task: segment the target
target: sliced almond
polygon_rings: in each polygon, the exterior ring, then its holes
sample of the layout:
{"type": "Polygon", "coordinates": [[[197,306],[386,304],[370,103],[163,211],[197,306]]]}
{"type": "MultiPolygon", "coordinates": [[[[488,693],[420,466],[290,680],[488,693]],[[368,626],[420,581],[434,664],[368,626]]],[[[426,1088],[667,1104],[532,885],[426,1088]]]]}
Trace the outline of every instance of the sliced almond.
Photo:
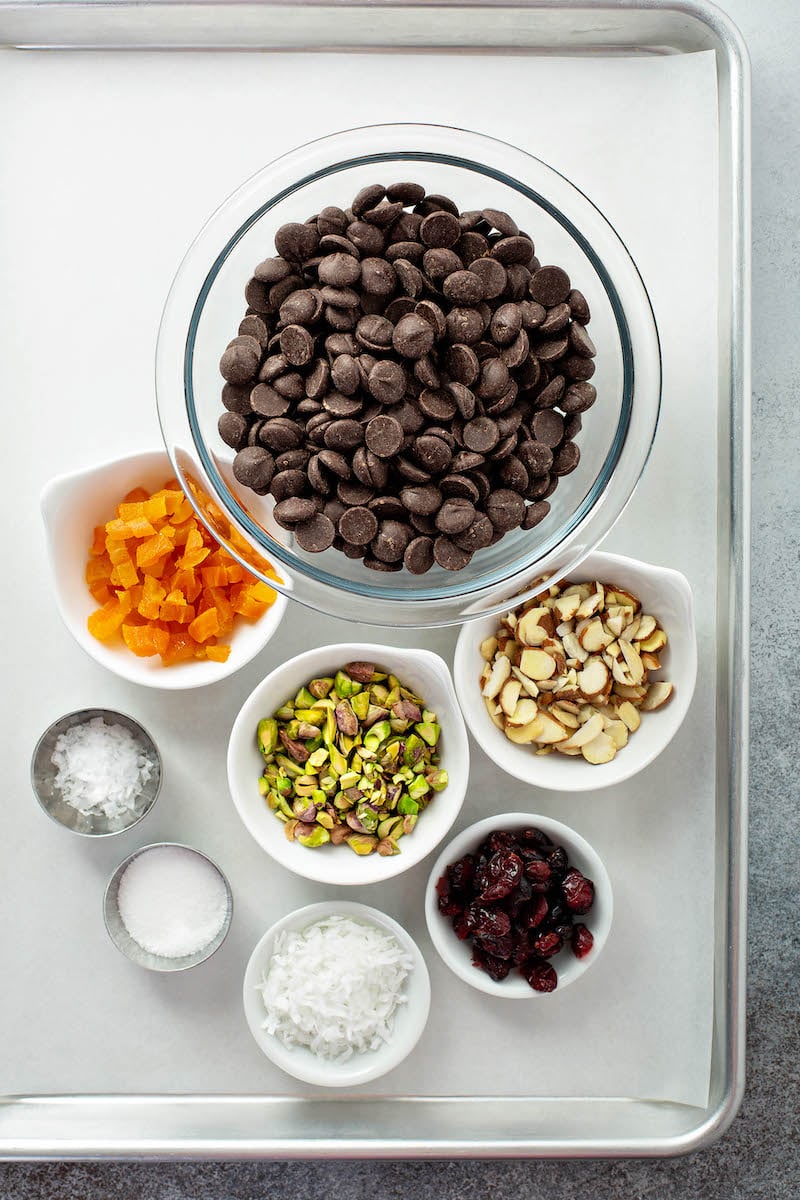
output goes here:
{"type": "Polygon", "coordinates": [[[523,726],[518,727],[506,725],[505,730],[506,735],[510,741],[516,744],[532,744],[534,740],[534,735],[538,730],[538,715],[535,720],[523,726]]]}
{"type": "Polygon", "coordinates": [[[605,690],[609,680],[608,668],[600,658],[591,658],[577,676],[577,683],[582,694],[588,699],[600,694],[605,690]]]}
{"type": "Polygon", "coordinates": [[[644,675],[644,669],[638,649],[626,639],[620,638],[619,643],[630,677],[630,682],[635,686],[642,682],[644,675]]]}
{"type": "Polygon", "coordinates": [[[531,610],[518,621],[515,631],[516,640],[523,646],[533,647],[541,645],[548,637],[548,632],[539,622],[539,616],[548,614],[546,609],[538,608],[531,610]]]}
{"type": "Polygon", "coordinates": [[[602,651],[614,641],[614,635],[607,630],[599,618],[594,618],[584,628],[579,639],[581,645],[588,653],[596,653],[602,651]]]}
{"type": "Polygon", "coordinates": [[[556,663],[554,658],[544,651],[537,649],[527,649],[522,652],[519,665],[522,672],[538,683],[550,679],[556,671],[556,663]]]}
{"type": "Polygon", "coordinates": [[[614,604],[626,605],[632,607],[635,613],[641,609],[641,603],[637,597],[632,593],[613,584],[612,588],[607,587],[606,592],[606,601],[607,605],[614,604]]]}
{"type": "Polygon", "coordinates": [[[644,651],[641,655],[642,664],[647,671],[656,671],[660,669],[661,664],[658,655],[644,651]]]}
{"type": "Polygon", "coordinates": [[[514,711],[518,701],[521,689],[521,682],[515,678],[509,678],[503,685],[499,694],[499,699],[500,705],[506,715],[511,716],[514,711]]]}
{"type": "Polygon", "coordinates": [[[483,640],[480,645],[480,652],[483,659],[490,662],[493,659],[498,647],[498,641],[494,635],[483,640]]]}
{"type": "Polygon", "coordinates": [[[651,684],[640,706],[643,711],[653,711],[663,706],[673,695],[674,689],[672,683],[662,682],[658,682],[651,684]]]}
{"type": "Polygon", "coordinates": [[[576,613],[577,618],[585,618],[593,616],[600,611],[604,598],[602,592],[594,591],[587,598],[583,600],[576,613]]]}
{"type": "Polygon", "coordinates": [[[502,654],[493,661],[488,679],[484,684],[482,691],[484,698],[493,699],[498,695],[503,685],[511,674],[511,660],[502,654]]]}
{"type": "Polygon", "coordinates": [[[517,703],[513,712],[508,718],[506,724],[513,727],[521,727],[533,721],[537,715],[539,710],[535,701],[531,699],[521,699],[517,703]]]}
{"type": "Polygon", "coordinates": [[[644,639],[639,642],[639,647],[642,651],[651,652],[656,652],[666,646],[667,642],[667,635],[663,629],[657,628],[648,638],[644,639]]]}
{"type": "Polygon", "coordinates": [[[569,734],[562,724],[546,713],[539,712],[539,719],[540,727],[536,733],[534,739],[537,743],[544,744],[552,744],[566,740],[569,734]]]}
{"type": "Polygon", "coordinates": [[[580,593],[577,590],[573,592],[567,592],[560,596],[556,599],[553,607],[558,616],[559,620],[563,622],[573,619],[578,610],[582,601],[580,593]]]}
{"type": "Polygon", "coordinates": [[[629,731],[634,732],[638,729],[641,722],[639,713],[635,706],[629,701],[624,701],[617,709],[617,713],[620,720],[625,724],[629,731]]]}
{"type": "Polygon", "coordinates": [[[512,665],[512,674],[520,681],[523,690],[530,696],[534,698],[539,695],[539,689],[536,683],[521,671],[518,666],[512,665]]]}
{"type": "Polygon", "coordinates": [[[580,748],[574,747],[568,747],[565,742],[554,744],[553,749],[567,756],[577,757],[581,755],[581,752],[580,748]]]}
{"type": "Polygon", "coordinates": [[[579,748],[594,740],[597,736],[603,732],[604,725],[603,716],[599,713],[595,712],[590,719],[578,728],[568,739],[564,744],[566,747],[575,748],[579,748]]]}
{"type": "Polygon", "coordinates": [[[589,656],[588,650],[583,647],[578,637],[572,632],[568,632],[563,635],[562,642],[568,660],[573,659],[582,663],[586,661],[589,656]]]}
{"type": "Polygon", "coordinates": [[[497,711],[497,706],[493,700],[484,698],[484,702],[489,716],[495,725],[502,731],[504,731],[504,723],[501,715],[497,711]]]}
{"type": "Polygon", "coordinates": [[[580,724],[578,717],[574,714],[566,710],[559,703],[555,703],[549,707],[549,713],[557,720],[568,729],[575,730],[579,728],[580,724]]]}
{"type": "Polygon", "coordinates": [[[645,640],[655,631],[657,623],[655,617],[649,614],[643,614],[639,619],[638,626],[635,634],[631,635],[634,640],[642,641],[645,640]]]}
{"type": "Polygon", "coordinates": [[[612,739],[607,733],[601,732],[590,742],[580,748],[583,756],[586,761],[594,765],[600,765],[610,762],[616,756],[616,748],[612,739]]]}
{"type": "Polygon", "coordinates": [[[624,658],[621,657],[612,661],[612,674],[615,685],[624,686],[634,686],[624,658]]]}
{"type": "Polygon", "coordinates": [[[637,703],[644,699],[647,692],[647,688],[643,686],[635,686],[615,683],[614,688],[614,694],[622,698],[631,700],[633,703],[637,703]]]}
{"type": "Polygon", "coordinates": [[[624,616],[618,611],[613,613],[609,613],[606,618],[606,627],[613,633],[615,637],[619,637],[622,633],[625,626],[624,616]]]}
{"type": "Polygon", "coordinates": [[[627,744],[629,732],[626,725],[620,719],[606,724],[604,728],[605,733],[610,737],[617,750],[622,749],[627,744]]]}

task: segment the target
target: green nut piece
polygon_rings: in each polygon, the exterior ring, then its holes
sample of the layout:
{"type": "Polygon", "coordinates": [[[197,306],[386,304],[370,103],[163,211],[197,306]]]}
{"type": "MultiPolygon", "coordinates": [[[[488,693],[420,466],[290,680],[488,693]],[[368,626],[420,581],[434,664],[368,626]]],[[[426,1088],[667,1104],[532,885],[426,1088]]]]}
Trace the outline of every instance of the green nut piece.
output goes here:
{"type": "Polygon", "coordinates": [[[273,754],[279,745],[278,724],[277,720],[272,718],[266,718],[259,721],[257,728],[257,739],[260,752],[266,758],[273,754]]]}
{"type": "Polygon", "coordinates": [[[303,845],[312,848],[320,846],[330,841],[330,834],[328,830],[320,824],[315,824],[308,834],[295,833],[295,839],[303,845]]]}
{"type": "Polygon", "coordinates": [[[354,852],[360,856],[372,854],[377,847],[379,839],[373,835],[353,833],[350,837],[348,837],[346,843],[354,852]]]}
{"type": "Polygon", "coordinates": [[[377,850],[383,857],[399,853],[399,839],[410,833],[427,805],[448,783],[447,773],[439,764],[440,727],[435,715],[413,691],[369,662],[353,662],[338,670],[334,677],[319,677],[308,682],[272,715],[257,723],[257,742],[265,763],[258,785],[259,793],[284,826],[288,838],[310,847],[347,842],[356,854],[367,855],[377,850]]]}
{"type": "Polygon", "coordinates": [[[430,786],[424,776],[418,774],[408,786],[408,795],[413,801],[418,801],[425,797],[430,790],[430,786]]]}
{"type": "Polygon", "coordinates": [[[364,737],[364,748],[375,753],[384,741],[390,736],[392,732],[390,722],[385,719],[372,726],[364,737]]]}
{"type": "Polygon", "coordinates": [[[416,725],[416,730],[421,738],[431,747],[435,747],[438,741],[441,732],[440,727],[437,723],[429,721],[425,721],[416,725]]]}

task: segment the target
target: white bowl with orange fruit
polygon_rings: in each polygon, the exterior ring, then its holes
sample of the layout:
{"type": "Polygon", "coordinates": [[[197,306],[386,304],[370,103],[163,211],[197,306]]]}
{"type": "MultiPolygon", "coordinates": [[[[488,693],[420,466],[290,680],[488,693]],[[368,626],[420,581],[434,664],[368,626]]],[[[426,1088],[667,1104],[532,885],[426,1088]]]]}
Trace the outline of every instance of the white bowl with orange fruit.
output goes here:
{"type": "Polygon", "coordinates": [[[201,522],[176,480],[166,451],[145,451],[53,479],[42,492],[41,505],[56,600],[63,621],[80,646],[101,665],[131,682],[164,689],[184,689],[205,686],[229,676],[248,662],[268,643],[279,624],[288,600],[253,576],[243,564],[221,547],[201,522]]]}

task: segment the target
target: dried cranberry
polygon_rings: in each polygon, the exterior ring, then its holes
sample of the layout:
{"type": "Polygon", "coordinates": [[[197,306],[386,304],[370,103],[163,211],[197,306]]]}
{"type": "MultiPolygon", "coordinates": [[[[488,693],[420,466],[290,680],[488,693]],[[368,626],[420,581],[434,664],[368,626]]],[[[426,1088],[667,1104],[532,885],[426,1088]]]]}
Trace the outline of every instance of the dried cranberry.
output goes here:
{"type": "Polygon", "coordinates": [[[525,905],[530,899],[532,895],[531,885],[523,876],[520,880],[514,892],[507,898],[506,905],[506,909],[511,917],[516,920],[525,905]]]}
{"type": "Polygon", "coordinates": [[[485,873],[486,879],[479,898],[484,902],[492,902],[505,898],[513,891],[522,875],[523,864],[521,859],[515,854],[508,850],[500,850],[492,856],[487,865],[485,873]]]}
{"type": "Polygon", "coordinates": [[[561,937],[554,931],[547,931],[542,933],[533,941],[533,948],[536,954],[543,958],[547,958],[551,957],[560,951],[563,943],[561,937]]]}
{"type": "Polygon", "coordinates": [[[587,913],[592,906],[594,898],[594,887],[593,882],[582,875],[580,871],[573,868],[566,873],[562,882],[562,887],[565,901],[571,912],[581,915],[587,913]]]}
{"type": "Polygon", "coordinates": [[[578,959],[583,958],[590,952],[593,946],[593,936],[589,929],[583,924],[576,924],[572,931],[572,937],[571,944],[573,952],[578,959]]]}
{"type": "Polygon", "coordinates": [[[520,842],[524,844],[540,848],[549,848],[553,844],[550,838],[541,830],[537,828],[531,828],[523,831],[517,835],[520,842]]]}
{"type": "Polygon", "coordinates": [[[532,929],[538,927],[543,921],[548,913],[548,901],[546,896],[540,894],[533,897],[528,914],[527,921],[528,927],[532,929]]]}
{"type": "Polygon", "coordinates": [[[567,869],[568,865],[568,861],[567,856],[563,848],[558,846],[547,855],[547,861],[550,866],[552,874],[556,876],[561,877],[567,869]]]}
{"type": "Polygon", "coordinates": [[[513,938],[510,932],[504,935],[496,937],[481,937],[476,933],[476,939],[481,946],[490,954],[500,959],[504,960],[511,959],[514,948],[513,938]]]}
{"type": "Polygon", "coordinates": [[[573,931],[572,923],[566,922],[553,926],[553,930],[561,939],[565,944],[571,940],[573,931]]]}
{"type": "Polygon", "coordinates": [[[494,981],[501,981],[508,976],[512,964],[507,960],[500,959],[482,949],[479,945],[473,947],[472,963],[476,967],[485,971],[494,981]]]}
{"type": "Polygon", "coordinates": [[[439,897],[445,896],[449,895],[450,887],[449,873],[447,872],[438,879],[436,886],[436,890],[439,897]]]}
{"type": "Polygon", "coordinates": [[[463,913],[464,907],[459,901],[448,895],[439,895],[437,903],[439,911],[446,916],[459,916],[463,913]]]}
{"type": "Polygon", "coordinates": [[[513,937],[514,943],[512,957],[514,964],[518,966],[522,965],[533,953],[531,938],[531,933],[527,930],[515,930],[513,937]]]}
{"type": "Polygon", "coordinates": [[[531,987],[538,992],[548,993],[554,991],[557,986],[557,975],[555,970],[548,962],[536,961],[523,969],[524,976],[531,987]]]}
{"type": "Polygon", "coordinates": [[[502,850],[510,850],[516,852],[517,848],[517,838],[515,834],[507,831],[494,831],[486,840],[485,844],[491,854],[495,853],[502,850]]]}
{"type": "Polygon", "coordinates": [[[460,940],[466,940],[471,932],[470,927],[464,914],[462,913],[456,917],[452,924],[457,936],[460,940]]]}
{"type": "Polygon", "coordinates": [[[552,875],[551,866],[545,861],[540,859],[526,862],[524,870],[526,879],[530,882],[533,891],[545,893],[550,885],[552,875]]]}
{"type": "Polygon", "coordinates": [[[473,930],[476,936],[485,937],[499,937],[510,932],[511,924],[509,915],[501,910],[490,909],[473,901],[465,911],[468,919],[472,924],[473,930]]]}
{"type": "Polygon", "coordinates": [[[471,887],[473,881],[475,868],[475,859],[471,854],[467,854],[448,868],[447,874],[452,890],[459,892],[467,892],[471,887]]]}
{"type": "Polygon", "coordinates": [[[570,914],[567,909],[565,904],[558,900],[551,899],[550,904],[549,925],[556,926],[570,919],[570,914]]]}

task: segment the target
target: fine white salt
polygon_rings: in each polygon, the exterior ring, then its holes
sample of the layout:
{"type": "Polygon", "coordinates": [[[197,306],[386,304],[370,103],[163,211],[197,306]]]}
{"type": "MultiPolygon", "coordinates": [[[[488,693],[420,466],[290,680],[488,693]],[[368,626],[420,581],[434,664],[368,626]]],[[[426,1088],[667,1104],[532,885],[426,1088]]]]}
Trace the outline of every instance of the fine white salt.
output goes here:
{"type": "Polygon", "coordinates": [[[143,852],[132,861],[120,879],[117,901],[120,917],[130,936],[146,951],[163,957],[176,958],[194,954],[207,946],[219,934],[227,915],[227,891],[219,872],[203,857],[186,848],[173,846],[157,846],[143,852]]]}
{"type": "Polygon", "coordinates": [[[54,783],[64,801],[84,815],[100,815],[110,819],[129,816],[135,811],[144,786],[151,778],[155,765],[144,748],[128,729],[118,724],[106,724],[102,717],[96,717],[59,734],[50,760],[58,768],[54,783]]]}
{"type": "Polygon", "coordinates": [[[321,1058],[345,1062],[354,1054],[376,1050],[391,1038],[396,1008],[407,1001],[403,984],[413,968],[413,960],[388,931],[341,915],[330,915],[299,931],[283,931],[277,938],[260,989],[267,1015],[262,1027],[288,1047],[305,1046],[321,1058]]]}

